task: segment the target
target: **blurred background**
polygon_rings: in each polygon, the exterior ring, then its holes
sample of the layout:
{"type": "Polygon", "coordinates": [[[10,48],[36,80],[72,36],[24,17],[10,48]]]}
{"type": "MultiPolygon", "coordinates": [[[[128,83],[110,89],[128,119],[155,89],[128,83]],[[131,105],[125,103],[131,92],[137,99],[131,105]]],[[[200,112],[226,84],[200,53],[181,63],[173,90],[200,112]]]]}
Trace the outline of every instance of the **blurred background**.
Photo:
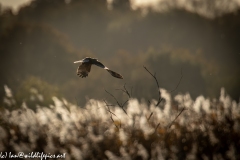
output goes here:
{"type": "Polygon", "coordinates": [[[66,160],[75,159],[108,159],[112,160],[129,159],[158,159],[201,160],[208,159],[219,160],[224,159],[235,160],[240,159],[240,101],[240,0],[0,0],[0,99],[0,151],[11,154],[38,152],[53,154],[66,153],[66,160]],[[87,78],[79,78],[76,74],[77,64],[72,63],[87,56],[96,58],[111,69],[123,75],[123,80],[112,77],[108,72],[96,66],[92,66],[92,70],[87,78]],[[158,95],[158,88],[153,78],[143,67],[144,65],[157,77],[163,99],[159,106],[155,106],[158,95]],[[123,89],[124,83],[126,88],[132,94],[131,98],[119,89],[123,89]],[[126,102],[124,106],[117,106],[113,98],[105,89],[114,96],[119,103],[126,102]]]}
{"type": "Polygon", "coordinates": [[[30,101],[29,96],[34,89],[38,90],[43,96],[45,103],[51,102],[51,96],[64,97],[74,103],[85,104],[88,98],[101,99],[111,98],[104,90],[108,90],[120,99],[124,99],[123,92],[115,90],[122,87],[126,82],[126,88],[131,89],[133,97],[148,99],[157,98],[157,89],[153,78],[142,67],[146,66],[152,73],[156,72],[160,87],[170,91],[176,88],[182,73],[183,77],[177,89],[173,94],[190,92],[193,99],[200,94],[210,98],[218,98],[221,86],[225,88],[228,94],[238,102],[240,93],[240,4],[240,0],[150,0],[47,0],[0,0],[0,51],[1,55],[0,62],[0,97],[4,96],[4,85],[10,86],[17,101],[30,101]],[[97,58],[104,64],[111,69],[123,75],[124,80],[115,79],[107,72],[98,67],[93,66],[88,78],[84,79],[80,78],[76,75],[77,65],[72,63],[87,56],[97,58]]]}

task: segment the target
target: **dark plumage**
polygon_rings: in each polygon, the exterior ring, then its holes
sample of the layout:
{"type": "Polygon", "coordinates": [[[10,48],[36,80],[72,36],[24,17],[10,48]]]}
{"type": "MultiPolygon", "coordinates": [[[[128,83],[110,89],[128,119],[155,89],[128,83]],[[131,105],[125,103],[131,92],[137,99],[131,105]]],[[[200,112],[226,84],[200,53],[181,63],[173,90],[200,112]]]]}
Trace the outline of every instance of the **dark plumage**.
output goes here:
{"type": "Polygon", "coordinates": [[[83,78],[88,76],[88,75],[91,70],[91,65],[93,64],[106,70],[114,77],[122,79],[124,78],[119,74],[111,70],[105,66],[100,62],[97,59],[93,58],[87,57],[79,61],[75,61],[74,63],[80,63],[82,64],[78,67],[77,72],[77,74],[78,76],[83,78]]]}

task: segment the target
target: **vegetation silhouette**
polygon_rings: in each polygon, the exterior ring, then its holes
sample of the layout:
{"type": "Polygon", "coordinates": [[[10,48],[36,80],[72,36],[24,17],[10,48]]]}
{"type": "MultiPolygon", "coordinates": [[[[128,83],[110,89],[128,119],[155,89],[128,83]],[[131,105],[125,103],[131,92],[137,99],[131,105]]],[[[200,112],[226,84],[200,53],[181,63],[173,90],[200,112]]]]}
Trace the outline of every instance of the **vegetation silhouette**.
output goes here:
{"type": "MultiPolygon", "coordinates": [[[[11,108],[15,106],[14,100],[14,96],[9,88],[5,86],[4,108],[1,108],[0,115],[0,143],[1,151],[16,154],[20,152],[27,154],[33,152],[41,152],[49,154],[61,154],[65,153],[67,159],[169,159],[213,159],[217,158],[228,159],[240,159],[240,153],[238,152],[240,136],[238,132],[240,107],[240,103],[233,102],[222,88],[219,99],[211,100],[199,95],[194,102],[189,94],[179,94],[173,97],[168,93],[161,89],[161,97],[166,100],[166,103],[160,103],[160,107],[155,107],[156,99],[149,104],[141,102],[134,98],[129,99],[123,110],[122,106],[116,107],[112,106],[106,101],[90,99],[83,108],[70,103],[64,99],[53,97],[54,104],[49,107],[40,106],[38,99],[31,100],[36,105],[35,109],[30,109],[25,103],[12,110],[11,108]],[[178,109],[174,105],[180,106],[178,109]],[[167,106],[171,104],[170,108],[167,106]],[[188,110],[183,112],[186,108],[188,110]]],[[[36,97],[40,94],[36,91],[36,97]]]]}

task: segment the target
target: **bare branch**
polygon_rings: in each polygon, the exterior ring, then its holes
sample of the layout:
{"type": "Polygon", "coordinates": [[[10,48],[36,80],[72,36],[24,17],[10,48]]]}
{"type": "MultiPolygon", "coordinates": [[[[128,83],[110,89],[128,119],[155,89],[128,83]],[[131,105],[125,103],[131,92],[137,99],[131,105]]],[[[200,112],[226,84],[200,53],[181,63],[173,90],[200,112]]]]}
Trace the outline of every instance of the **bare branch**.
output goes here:
{"type": "Polygon", "coordinates": [[[121,107],[125,113],[127,115],[128,115],[125,109],[123,108],[124,106],[129,100],[126,100],[121,107]]]}
{"type": "MultiPolygon", "coordinates": [[[[107,103],[104,99],[103,101],[105,102],[107,109],[107,110],[110,114],[110,118],[113,123],[118,130],[119,130],[119,127],[116,125],[114,120],[113,119],[112,115],[116,116],[120,121],[120,119],[111,111],[110,110],[109,106],[114,106],[112,105],[107,104],[107,103]]],[[[121,120],[120,122],[120,129],[121,127],[121,120]]]]}
{"type": "Polygon", "coordinates": [[[154,106],[158,106],[162,100],[161,93],[159,87],[160,89],[158,81],[156,77],[156,73],[154,73],[154,75],[144,66],[143,66],[146,71],[155,79],[158,89],[158,91],[159,95],[157,104],[154,106]]]}
{"type": "Polygon", "coordinates": [[[171,90],[170,93],[174,92],[178,87],[183,77],[182,71],[182,67],[181,69],[181,76],[177,85],[175,88],[176,89],[171,90]]]}
{"type": "Polygon", "coordinates": [[[115,97],[115,96],[111,94],[111,93],[106,90],[104,91],[106,92],[111,96],[114,98],[118,105],[118,106],[122,106],[121,105],[115,97]]]}
{"type": "Polygon", "coordinates": [[[118,101],[116,98],[116,97],[106,90],[105,90],[109,95],[113,97],[120,108],[122,108],[122,109],[126,115],[128,115],[125,109],[123,108],[126,103],[128,102],[128,100],[123,103],[123,105],[119,102],[118,101]]]}
{"type": "Polygon", "coordinates": [[[107,109],[108,112],[113,115],[117,117],[118,118],[112,111],[111,112],[109,106],[115,106],[113,105],[106,104],[108,103],[104,100],[103,101],[105,102],[107,109]]]}
{"type": "Polygon", "coordinates": [[[128,91],[125,86],[127,84],[124,84],[124,90],[125,90],[127,95],[128,95],[129,98],[131,98],[131,96],[129,92],[128,91]]]}
{"type": "Polygon", "coordinates": [[[160,124],[159,122],[155,129],[154,133],[156,133],[157,130],[160,124]]]}
{"type": "Polygon", "coordinates": [[[153,112],[151,112],[151,113],[147,119],[147,121],[149,121],[153,114],[153,112]]]}
{"type": "Polygon", "coordinates": [[[107,100],[103,100],[108,108],[110,107],[108,106],[113,106],[115,105],[109,104],[105,101],[107,100]]]}
{"type": "Polygon", "coordinates": [[[108,109],[107,111],[111,114],[117,117],[115,114],[108,109]]]}
{"type": "Polygon", "coordinates": [[[126,82],[123,87],[125,88],[123,89],[117,89],[115,90],[120,90],[127,94],[129,99],[130,97],[131,99],[131,95],[126,88],[126,82]]]}
{"type": "Polygon", "coordinates": [[[122,107],[126,105],[125,104],[130,100],[126,100],[122,105],[122,107]]]}
{"type": "Polygon", "coordinates": [[[118,130],[119,130],[118,126],[116,125],[114,120],[113,120],[112,116],[110,117],[113,123],[118,130]]]}
{"type": "Polygon", "coordinates": [[[168,128],[170,128],[177,118],[181,115],[184,110],[186,110],[185,107],[184,107],[175,118],[169,125],[168,128]]]}

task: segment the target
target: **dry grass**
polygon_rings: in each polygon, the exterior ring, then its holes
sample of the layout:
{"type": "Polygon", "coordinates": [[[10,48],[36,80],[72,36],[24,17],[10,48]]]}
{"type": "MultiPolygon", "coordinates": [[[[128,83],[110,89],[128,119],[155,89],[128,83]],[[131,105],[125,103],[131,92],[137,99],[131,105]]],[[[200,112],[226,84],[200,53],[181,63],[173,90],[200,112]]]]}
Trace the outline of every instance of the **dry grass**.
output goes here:
{"type": "Polygon", "coordinates": [[[122,159],[126,160],[131,159],[206,159],[230,159],[235,160],[240,159],[240,103],[231,100],[229,96],[225,95],[224,90],[221,91],[221,97],[217,100],[209,100],[200,95],[195,101],[191,99],[190,94],[182,95],[178,95],[173,98],[166,90],[161,89],[161,96],[164,100],[156,107],[156,100],[153,100],[149,103],[141,102],[131,97],[125,107],[127,114],[125,114],[123,109],[117,106],[106,106],[107,102],[99,100],[90,99],[86,106],[80,107],[64,100],[53,97],[54,105],[44,107],[38,105],[38,101],[44,100],[38,92],[31,95],[36,107],[31,109],[24,103],[20,106],[16,106],[14,98],[9,89],[5,86],[6,95],[4,99],[4,104],[1,108],[0,139],[0,151],[12,152],[13,153],[23,152],[27,153],[32,151],[48,153],[66,153],[66,159],[110,159],[114,160],[122,159]],[[184,108],[186,109],[179,115],[180,111],[184,108]]]}

